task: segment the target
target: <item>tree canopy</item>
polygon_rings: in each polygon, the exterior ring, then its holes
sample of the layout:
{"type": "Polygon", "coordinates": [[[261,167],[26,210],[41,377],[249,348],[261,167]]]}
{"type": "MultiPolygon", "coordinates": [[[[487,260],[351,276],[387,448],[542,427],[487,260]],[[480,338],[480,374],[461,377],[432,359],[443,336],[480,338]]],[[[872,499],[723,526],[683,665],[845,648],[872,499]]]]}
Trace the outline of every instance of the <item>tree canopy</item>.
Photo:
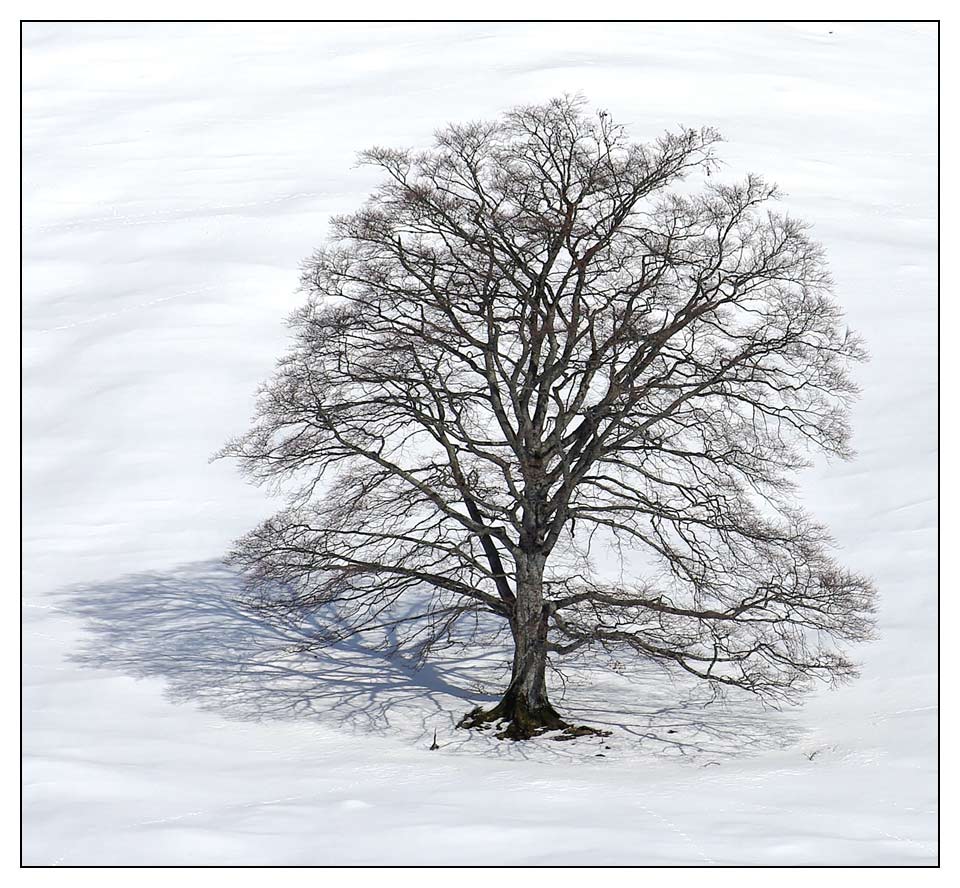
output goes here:
{"type": "Polygon", "coordinates": [[[719,184],[713,129],[681,129],[641,145],[604,112],[594,114],[577,98],[512,109],[495,121],[447,126],[427,151],[372,148],[361,159],[383,171],[383,182],[359,211],[333,219],[331,236],[302,268],[307,303],[291,318],[292,346],[260,393],[253,428],[224,448],[256,482],[279,483],[287,506],[239,541],[233,553],[265,607],[311,610],[327,618],[330,640],[391,626],[390,638],[425,655],[465,625],[480,630],[498,617],[514,639],[512,680],[498,708],[471,713],[467,727],[502,721],[504,736],[520,738],[551,728],[570,730],[547,699],[546,661],[594,646],[682,669],[718,687],[737,686],[774,700],[792,699],[815,679],[843,680],[856,672],[841,644],[870,636],[872,585],[834,562],[827,531],[798,507],[793,477],[818,452],[849,459],[848,407],[856,391],[848,369],[865,355],[861,343],[844,325],[821,249],[802,222],[774,211],[778,190],[755,175],[735,184],[719,184]]]}

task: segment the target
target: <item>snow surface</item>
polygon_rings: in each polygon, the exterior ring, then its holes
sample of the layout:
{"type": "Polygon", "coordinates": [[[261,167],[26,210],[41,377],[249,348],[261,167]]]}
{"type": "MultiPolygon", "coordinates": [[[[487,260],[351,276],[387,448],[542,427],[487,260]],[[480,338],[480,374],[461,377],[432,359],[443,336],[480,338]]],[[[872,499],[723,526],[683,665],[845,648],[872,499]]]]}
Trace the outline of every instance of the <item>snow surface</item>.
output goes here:
{"type": "Polygon", "coordinates": [[[210,863],[788,863],[933,864],[937,859],[936,29],[934,25],[185,25],[24,25],[23,552],[23,860],[29,864],[210,863]],[[283,318],[296,304],[297,263],[321,241],[330,214],[355,208],[372,185],[371,172],[352,168],[355,152],[373,144],[422,146],[445,121],[488,117],[519,101],[536,101],[580,90],[644,138],[679,124],[719,127],[730,178],[754,170],[782,184],[790,211],[811,221],[825,245],[851,325],[865,335],[874,360],[858,372],[865,393],[854,414],[857,462],[822,466],[803,477],[804,503],[833,527],[845,564],[874,578],[881,592],[880,640],[860,650],[864,676],[850,687],[819,693],[803,708],[775,714],[745,699],[706,707],[696,689],[659,673],[623,674],[571,670],[553,692],[575,718],[614,729],[610,739],[502,745],[452,729],[459,714],[494,695],[503,675],[496,657],[454,659],[419,672],[355,645],[313,656],[296,652],[297,637],[264,624],[232,603],[237,580],[216,561],[231,540],[272,508],[226,464],[206,462],[226,438],[246,427],[254,390],[284,346],[283,318]],[[427,751],[436,728],[440,751],[427,751]]]}

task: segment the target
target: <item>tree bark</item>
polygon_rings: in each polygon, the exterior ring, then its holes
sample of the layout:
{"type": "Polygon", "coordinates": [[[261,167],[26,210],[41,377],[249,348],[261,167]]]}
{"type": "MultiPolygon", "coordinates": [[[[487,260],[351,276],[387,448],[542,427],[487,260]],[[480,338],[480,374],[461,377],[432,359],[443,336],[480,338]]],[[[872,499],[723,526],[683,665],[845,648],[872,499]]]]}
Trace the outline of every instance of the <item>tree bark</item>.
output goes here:
{"type": "Polygon", "coordinates": [[[514,739],[525,739],[543,731],[567,727],[549,701],[546,683],[548,613],[543,600],[543,576],[545,557],[537,553],[519,558],[517,568],[517,599],[515,613],[511,625],[515,648],[511,682],[500,703],[490,713],[510,722],[502,735],[514,739]]]}
{"type": "Polygon", "coordinates": [[[468,713],[460,723],[461,727],[478,727],[492,723],[504,723],[503,729],[496,735],[501,738],[518,740],[527,739],[549,730],[574,730],[559,715],[549,701],[546,682],[547,643],[549,612],[543,601],[543,577],[545,556],[537,553],[523,555],[517,563],[516,604],[511,626],[515,646],[511,681],[500,703],[491,710],[478,709],[468,713]]]}

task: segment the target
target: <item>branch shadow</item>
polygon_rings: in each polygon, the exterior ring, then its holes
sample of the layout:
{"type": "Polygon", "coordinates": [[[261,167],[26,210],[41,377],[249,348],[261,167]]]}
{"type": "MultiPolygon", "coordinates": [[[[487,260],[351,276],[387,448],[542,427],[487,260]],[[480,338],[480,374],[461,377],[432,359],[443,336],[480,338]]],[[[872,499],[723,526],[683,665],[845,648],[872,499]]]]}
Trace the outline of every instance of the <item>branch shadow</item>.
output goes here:
{"type": "Polygon", "coordinates": [[[243,603],[241,577],[218,561],[187,564],[169,572],[133,574],[110,582],[68,588],[60,610],[84,621],[84,638],[69,659],[85,667],[116,671],[137,678],[162,678],[167,698],[174,703],[188,702],[241,720],[316,719],[367,732],[389,733],[400,716],[416,713],[423,733],[435,717],[497,699],[471,690],[472,658],[449,658],[416,669],[401,657],[391,657],[356,636],[331,647],[304,649],[311,640],[311,623],[281,625],[243,603]]]}
{"type": "MultiPolygon", "coordinates": [[[[110,582],[71,587],[63,591],[59,610],[83,621],[83,637],[70,659],[84,667],[115,671],[137,678],[160,678],[171,703],[188,703],[241,720],[307,719],[357,732],[398,735],[426,746],[438,729],[441,748],[529,759],[553,759],[595,754],[596,741],[507,743],[453,728],[466,710],[496,702],[508,676],[507,652],[501,647],[441,650],[419,668],[401,656],[390,656],[360,635],[331,646],[309,647],[317,623],[278,624],[243,603],[241,577],[218,561],[189,563],[170,571],[129,575],[110,582]]],[[[658,670],[619,675],[597,659],[579,664],[576,679],[565,679],[554,692],[569,714],[581,722],[613,730],[616,736],[602,743],[607,755],[642,753],[717,760],[789,745],[799,739],[799,730],[787,714],[762,710],[753,699],[707,705],[697,686],[675,682],[658,670]]]]}
{"type": "Polygon", "coordinates": [[[680,678],[652,669],[619,678],[616,686],[597,673],[587,687],[579,688],[571,695],[570,710],[588,724],[617,732],[655,756],[689,760],[702,765],[719,764],[725,759],[748,756],[797,745],[805,734],[795,710],[774,710],[745,693],[733,693],[719,700],[698,680],[680,678]],[[640,705],[621,705],[624,700],[643,701],[640,705]]]}

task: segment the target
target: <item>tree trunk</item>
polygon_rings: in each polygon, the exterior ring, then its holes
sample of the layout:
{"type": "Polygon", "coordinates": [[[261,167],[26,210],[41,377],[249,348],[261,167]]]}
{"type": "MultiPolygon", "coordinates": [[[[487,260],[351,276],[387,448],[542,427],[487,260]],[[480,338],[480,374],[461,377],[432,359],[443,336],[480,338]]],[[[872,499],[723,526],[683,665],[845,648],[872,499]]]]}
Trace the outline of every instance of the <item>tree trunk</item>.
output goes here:
{"type": "Polygon", "coordinates": [[[562,720],[549,701],[546,684],[547,637],[549,613],[543,602],[543,576],[545,557],[539,554],[522,556],[517,565],[516,610],[511,625],[515,648],[511,681],[500,703],[489,711],[478,709],[466,715],[460,723],[460,727],[480,727],[492,723],[506,723],[496,736],[506,739],[528,739],[542,732],[552,730],[581,731],[585,733],[590,729],[574,729],[562,720]]]}
{"type": "Polygon", "coordinates": [[[529,555],[519,560],[517,567],[517,597],[516,610],[511,626],[514,642],[514,654],[511,681],[500,703],[486,715],[485,721],[503,721],[508,723],[499,736],[511,739],[526,739],[546,730],[567,728],[549,701],[546,684],[548,614],[543,601],[543,572],[545,560],[542,555],[529,555]]]}

